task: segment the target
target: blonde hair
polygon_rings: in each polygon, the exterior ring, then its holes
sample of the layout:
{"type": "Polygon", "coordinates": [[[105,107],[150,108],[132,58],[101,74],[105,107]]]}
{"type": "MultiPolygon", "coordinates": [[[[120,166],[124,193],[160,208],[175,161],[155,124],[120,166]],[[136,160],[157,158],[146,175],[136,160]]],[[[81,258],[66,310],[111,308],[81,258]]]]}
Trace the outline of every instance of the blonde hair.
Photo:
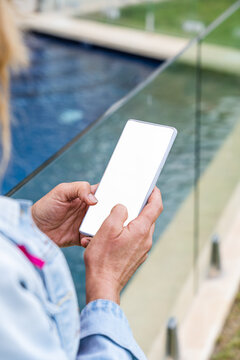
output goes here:
{"type": "Polygon", "coordinates": [[[15,12],[12,4],[10,0],[0,0],[0,122],[2,146],[2,154],[0,174],[2,175],[6,168],[10,156],[11,142],[10,124],[9,105],[9,74],[10,70],[16,70],[23,66],[26,66],[28,61],[27,51],[22,41],[21,34],[17,28],[15,12]]]}

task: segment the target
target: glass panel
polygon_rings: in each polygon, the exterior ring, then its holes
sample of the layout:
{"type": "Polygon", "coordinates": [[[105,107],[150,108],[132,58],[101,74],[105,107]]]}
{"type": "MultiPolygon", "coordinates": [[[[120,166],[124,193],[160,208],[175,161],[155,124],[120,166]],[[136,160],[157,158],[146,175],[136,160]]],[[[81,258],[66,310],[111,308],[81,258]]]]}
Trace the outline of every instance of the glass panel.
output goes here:
{"type": "MultiPolygon", "coordinates": [[[[119,109],[97,124],[64,153],[19,190],[14,197],[36,200],[60,182],[69,181],[86,180],[92,183],[98,183],[101,177],[126,121],[130,118],[174,126],[179,132],[177,139],[158,182],[163,197],[164,211],[157,223],[154,238],[154,248],[147,263],[143,265],[124,292],[122,299],[122,305],[130,321],[137,339],[146,352],[150,351],[153,340],[160,330],[164,331],[165,325],[169,316],[174,314],[181,319],[193,295],[194,286],[192,273],[193,269],[193,197],[194,175],[194,146],[195,140],[194,131],[196,75],[195,62],[190,65],[185,65],[185,59],[196,59],[196,45],[192,45],[185,53],[183,57],[165,67],[163,73],[158,71],[149,79],[147,84],[133,94],[119,109]],[[184,284],[186,291],[182,292],[184,284]]],[[[84,305],[84,278],[83,249],[76,247],[63,249],[71,269],[77,290],[81,307],[84,305]]]]}
{"type": "Polygon", "coordinates": [[[223,242],[231,229],[239,200],[237,201],[239,187],[240,161],[240,67],[240,28],[239,24],[240,14],[240,4],[238,0],[238,10],[234,13],[202,40],[201,53],[202,60],[201,83],[201,116],[199,120],[201,125],[200,134],[200,166],[201,178],[199,182],[199,223],[198,246],[203,255],[200,264],[200,280],[204,278],[209,267],[211,237],[217,233],[223,242]],[[219,40],[218,46],[210,44],[219,40]]]}

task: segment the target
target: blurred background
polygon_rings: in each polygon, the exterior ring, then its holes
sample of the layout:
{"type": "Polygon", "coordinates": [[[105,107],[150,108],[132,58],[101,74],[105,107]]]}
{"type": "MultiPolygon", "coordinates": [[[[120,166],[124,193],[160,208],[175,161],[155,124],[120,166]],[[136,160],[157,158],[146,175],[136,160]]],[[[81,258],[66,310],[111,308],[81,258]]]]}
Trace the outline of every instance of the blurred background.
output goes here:
{"type": "MultiPolygon", "coordinates": [[[[158,182],[163,197],[164,211],[157,223],[154,238],[154,245],[148,260],[140,269],[123,292],[122,305],[137,340],[150,359],[227,359],[240,359],[240,310],[238,293],[240,277],[240,7],[240,1],[228,0],[87,0],[14,0],[30,56],[30,67],[20,74],[12,74],[11,100],[13,145],[12,156],[2,187],[3,193],[16,198],[24,198],[35,201],[60,182],[84,180],[94,183],[99,182],[126,121],[131,118],[173,126],[178,130],[177,139],[158,182]]],[[[81,309],[85,302],[85,290],[83,249],[76,247],[63,250],[72,271],[81,309]]]]}

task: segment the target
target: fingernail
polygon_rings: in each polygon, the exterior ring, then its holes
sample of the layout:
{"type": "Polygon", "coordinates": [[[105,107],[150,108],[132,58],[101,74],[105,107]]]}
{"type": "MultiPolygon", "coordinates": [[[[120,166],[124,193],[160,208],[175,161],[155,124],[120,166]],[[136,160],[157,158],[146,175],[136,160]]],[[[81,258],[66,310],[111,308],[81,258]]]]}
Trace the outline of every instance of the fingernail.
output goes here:
{"type": "Polygon", "coordinates": [[[90,193],[88,196],[89,201],[93,203],[97,203],[98,201],[94,195],[90,193]]]}

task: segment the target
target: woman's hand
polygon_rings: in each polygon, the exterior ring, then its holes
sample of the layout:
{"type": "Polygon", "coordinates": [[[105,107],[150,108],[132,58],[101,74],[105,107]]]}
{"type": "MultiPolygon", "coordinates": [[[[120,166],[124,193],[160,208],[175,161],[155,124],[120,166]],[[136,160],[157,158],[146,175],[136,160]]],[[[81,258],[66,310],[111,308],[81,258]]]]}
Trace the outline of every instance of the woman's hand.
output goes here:
{"type": "Polygon", "coordinates": [[[151,248],[155,222],[163,209],[160,190],[155,188],[150,197],[147,204],[137,218],[124,227],[124,223],[127,218],[127,209],[122,205],[116,205],[95,236],[91,239],[86,237],[82,239],[82,243],[87,247],[84,254],[84,258],[86,269],[86,291],[87,303],[97,299],[107,299],[119,303],[120,299],[120,292],[137,269],[146,259],[148,253],[151,248]]]}
{"type": "Polygon", "coordinates": [[[63,183],[57,186],[32,206],[32,217],[39,229],[55,242],[58,246],[63,247],[74,245],[81,245],[81,239],[79,229],[81,223],[89,206],[97,204],[97,200],[94,195],[97,188],[97,185],[90,186],[90,184],[86,182],[74,182],[72,183],[63,183]]]}

